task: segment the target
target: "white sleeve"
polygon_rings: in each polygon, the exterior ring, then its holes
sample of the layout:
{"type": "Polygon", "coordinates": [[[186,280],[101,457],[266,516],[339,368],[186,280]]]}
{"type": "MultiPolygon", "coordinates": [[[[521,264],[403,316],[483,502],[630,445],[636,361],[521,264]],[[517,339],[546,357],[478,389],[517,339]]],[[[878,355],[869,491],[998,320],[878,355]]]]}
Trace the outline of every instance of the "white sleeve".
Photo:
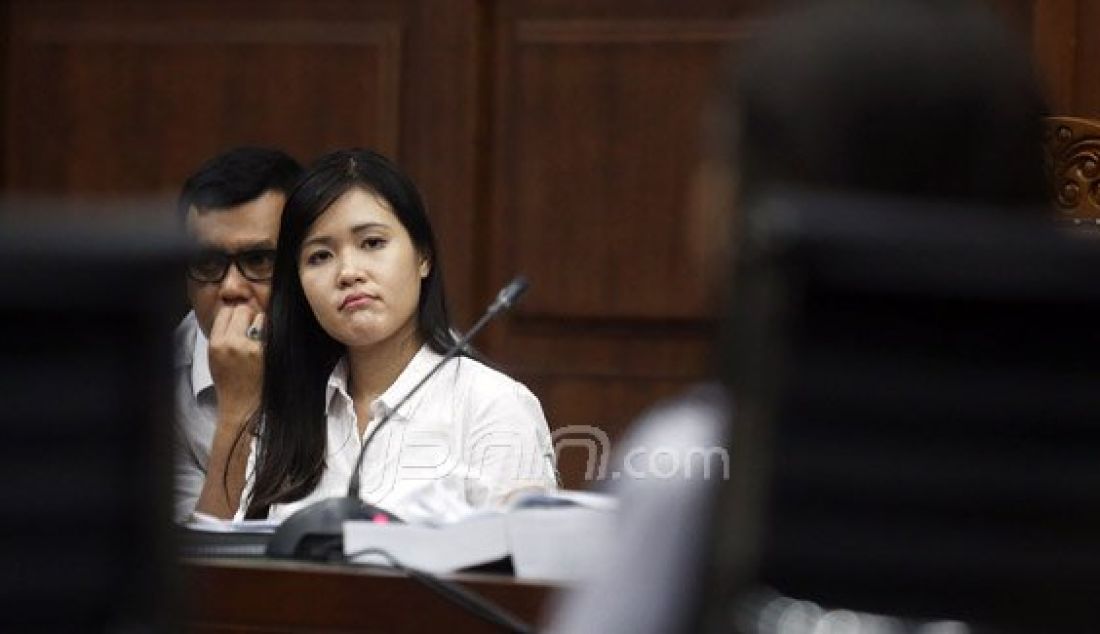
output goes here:
{"type": "Polygon", "coordinates": [[[177,427],[173,434],[173,495],[173,517],[178,524],[184,522],[190,517],[196,505],[205,480],[205,471],[200,465],[195,453],[186,439],[177,427]]]}
{"type": "Polygon", "coordinates": [[[557,479],[549,428],[538,399],[523,385],[509,379],[506,389],[494,390],[484,401],[472,403],[471,418],[464,441],[464,459],[469,468],[466,480],[466,494],[468,502],[474,506],[497,505],[504,503],[512,493],[531,488],[557,489],[557,479]]]}

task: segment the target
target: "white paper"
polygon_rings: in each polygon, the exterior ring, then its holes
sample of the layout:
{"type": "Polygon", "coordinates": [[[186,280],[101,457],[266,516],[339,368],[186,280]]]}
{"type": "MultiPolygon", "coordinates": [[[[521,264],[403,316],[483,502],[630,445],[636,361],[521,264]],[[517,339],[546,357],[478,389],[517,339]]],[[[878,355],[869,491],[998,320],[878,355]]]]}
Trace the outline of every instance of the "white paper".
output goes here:
{"type": "Polygon", "coordinates": [[[607,547],[614,515],[607,511],[577,506],[562,508],[536,508],[515,510],[507,516],[508,538],[511,550],[516,578],[564,582],[572,582],[586,577],[602,559],[601,554],[607,547]]]}
{"type": "Polygon", "coordinates": [[[383,550],[403,565],[435,573],[448,572],[501,559],[509,554],[504,517],[499,515],[482,516],[439,527],[396,523],[380,524],[364,521],[346,522],[344,526],[344,550],[355,562],[387,565],[388,561],[376,555],[357,555],[368,548],[383,550]]]}
{"type": "Polygon", "coordinates": [[[344,553],[357,563],[389,565],[384,556],[358,554],[372,548],[384,551],[403,565],[435,573],[449,572],[491,562],[512,555],[516,577],[554,581],[573,581],[590,574],[606,544],[617,504],[616,498],[600,494],[568,491],[522,496],[504,509],[468,509],[461,519],[444,523],[377,524],[369,521],[346,522],[344,526],[344,553]]]}
{"type": "Polygon", "coordinates": [[[281,522],[271,520],[227,520],[197,512],[195,512],[184,525],[187,529],[213,533],[273,533],[281,522]]]}

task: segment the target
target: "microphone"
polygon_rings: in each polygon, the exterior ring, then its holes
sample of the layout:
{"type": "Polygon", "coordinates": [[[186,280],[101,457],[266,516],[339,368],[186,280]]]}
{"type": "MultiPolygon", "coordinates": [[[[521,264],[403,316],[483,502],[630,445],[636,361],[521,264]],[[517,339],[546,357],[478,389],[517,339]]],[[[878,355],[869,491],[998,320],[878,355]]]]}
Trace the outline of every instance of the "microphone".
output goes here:
{"type": "Polygon", "coordinates": [[[266,553],[268,557],[303,559],[324,561],[343,560],[343,525],[345,521],[362,520],[380,522],[402,521],[393,514],[365,502],[360,497],[361,465],[367,450],[375,436],[389,421],[393,414],[449,361],[466,350],[469,343],[487,323],[499,314],[513,307],[530,285],[525,277],[517,276],[504,287],[474,326],[467,331],[420,381],[406,393],[396,405],[388,410],[364,441],[357,458],[350,480],[346,496],[329,498],[310,505],[296,512],[279,525],[267,544],[266,553]]]}
{"type": "MultiPolygon", "coordinates": [[[[529,283],[527,279],[522,275],[516,277],[501,289],[493,303],[488,308],[486,317],[490,316],[494,316],[500,312],[510,309],[528,289],[529,283]]],[[[468,338],[474,335],[479,328],[477,324],[467,335],[468,338]]]]}

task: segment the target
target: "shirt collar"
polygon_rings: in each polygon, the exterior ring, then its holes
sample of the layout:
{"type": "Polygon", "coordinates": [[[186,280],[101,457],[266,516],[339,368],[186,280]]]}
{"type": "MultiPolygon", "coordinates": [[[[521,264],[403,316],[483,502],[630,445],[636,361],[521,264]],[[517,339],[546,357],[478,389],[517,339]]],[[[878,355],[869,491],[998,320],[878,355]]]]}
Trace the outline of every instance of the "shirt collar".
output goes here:
{"type": "MultiPolygon", "coordinates": [[[[392,410],[431,370],[442,357],[424,343],[391,386],[384,391],[370,406],[372,415],[377,418],[392,410]]],[[[331,412],[334,398],[339,395],[350,408],[352,401],[348,388],[348,366],[346,356],[339,360],[328,380],[326,396],[326,413],[331,412]]],[[[391,417],[395,420],[409,420],[424,392],[420,391],[408,399],[391,417]]]]}
{"type": "Polygon", "coordinates": [[[333,399],[338,395],[350,405],[351,399],[348,389],[348,371],[346,358],[342,357],[337,363],[330,375],[327,382],[326,393],[326,414],[330,414],[333,406],[333,399]]]}
{"type": "Polygon", "coordinates": [[[210,371],[208,353],[208,340],[200,328],[196,328],[191,367],[191,380],[193,392],[196,397],[203,391],[214,386],[214,382],[210,371]]]}
{"type": "Polygon", "coordinates": [[[190,311],[181,321],[176,328],[173,334],[173,346],[175,357],[175,368],[189,367],[192,362],[194,342],[195,342],[195,332],[198,327],[194,312],[190,311]]]}

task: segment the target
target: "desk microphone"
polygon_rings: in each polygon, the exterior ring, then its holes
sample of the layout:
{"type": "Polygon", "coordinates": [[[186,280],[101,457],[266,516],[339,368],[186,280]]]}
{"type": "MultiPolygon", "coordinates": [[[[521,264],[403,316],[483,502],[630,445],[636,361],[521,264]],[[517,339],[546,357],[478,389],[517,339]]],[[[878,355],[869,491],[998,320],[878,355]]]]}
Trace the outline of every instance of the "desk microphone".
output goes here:
{"type": "Polygon", "coordinates": [[[351,476],[346,496],[329,498],[310,505],[298,511],[281,523],[268,542],[266,553],[271,557],[328,561],[343,559],[343,522],[356,520],[377,521],[401,521],[393,514],[365,502],[360,497],[360,470],[366,451],[377,434],[388,422],[395,412],[450,360],[466,350],[468,344],[491,319],[513,306],[530,285],[525,277],[517,276],[502,289],[483,315],[467,333],[463,335],[423,378],[393,407],[388,410],[364,441],[351,476]]]}

